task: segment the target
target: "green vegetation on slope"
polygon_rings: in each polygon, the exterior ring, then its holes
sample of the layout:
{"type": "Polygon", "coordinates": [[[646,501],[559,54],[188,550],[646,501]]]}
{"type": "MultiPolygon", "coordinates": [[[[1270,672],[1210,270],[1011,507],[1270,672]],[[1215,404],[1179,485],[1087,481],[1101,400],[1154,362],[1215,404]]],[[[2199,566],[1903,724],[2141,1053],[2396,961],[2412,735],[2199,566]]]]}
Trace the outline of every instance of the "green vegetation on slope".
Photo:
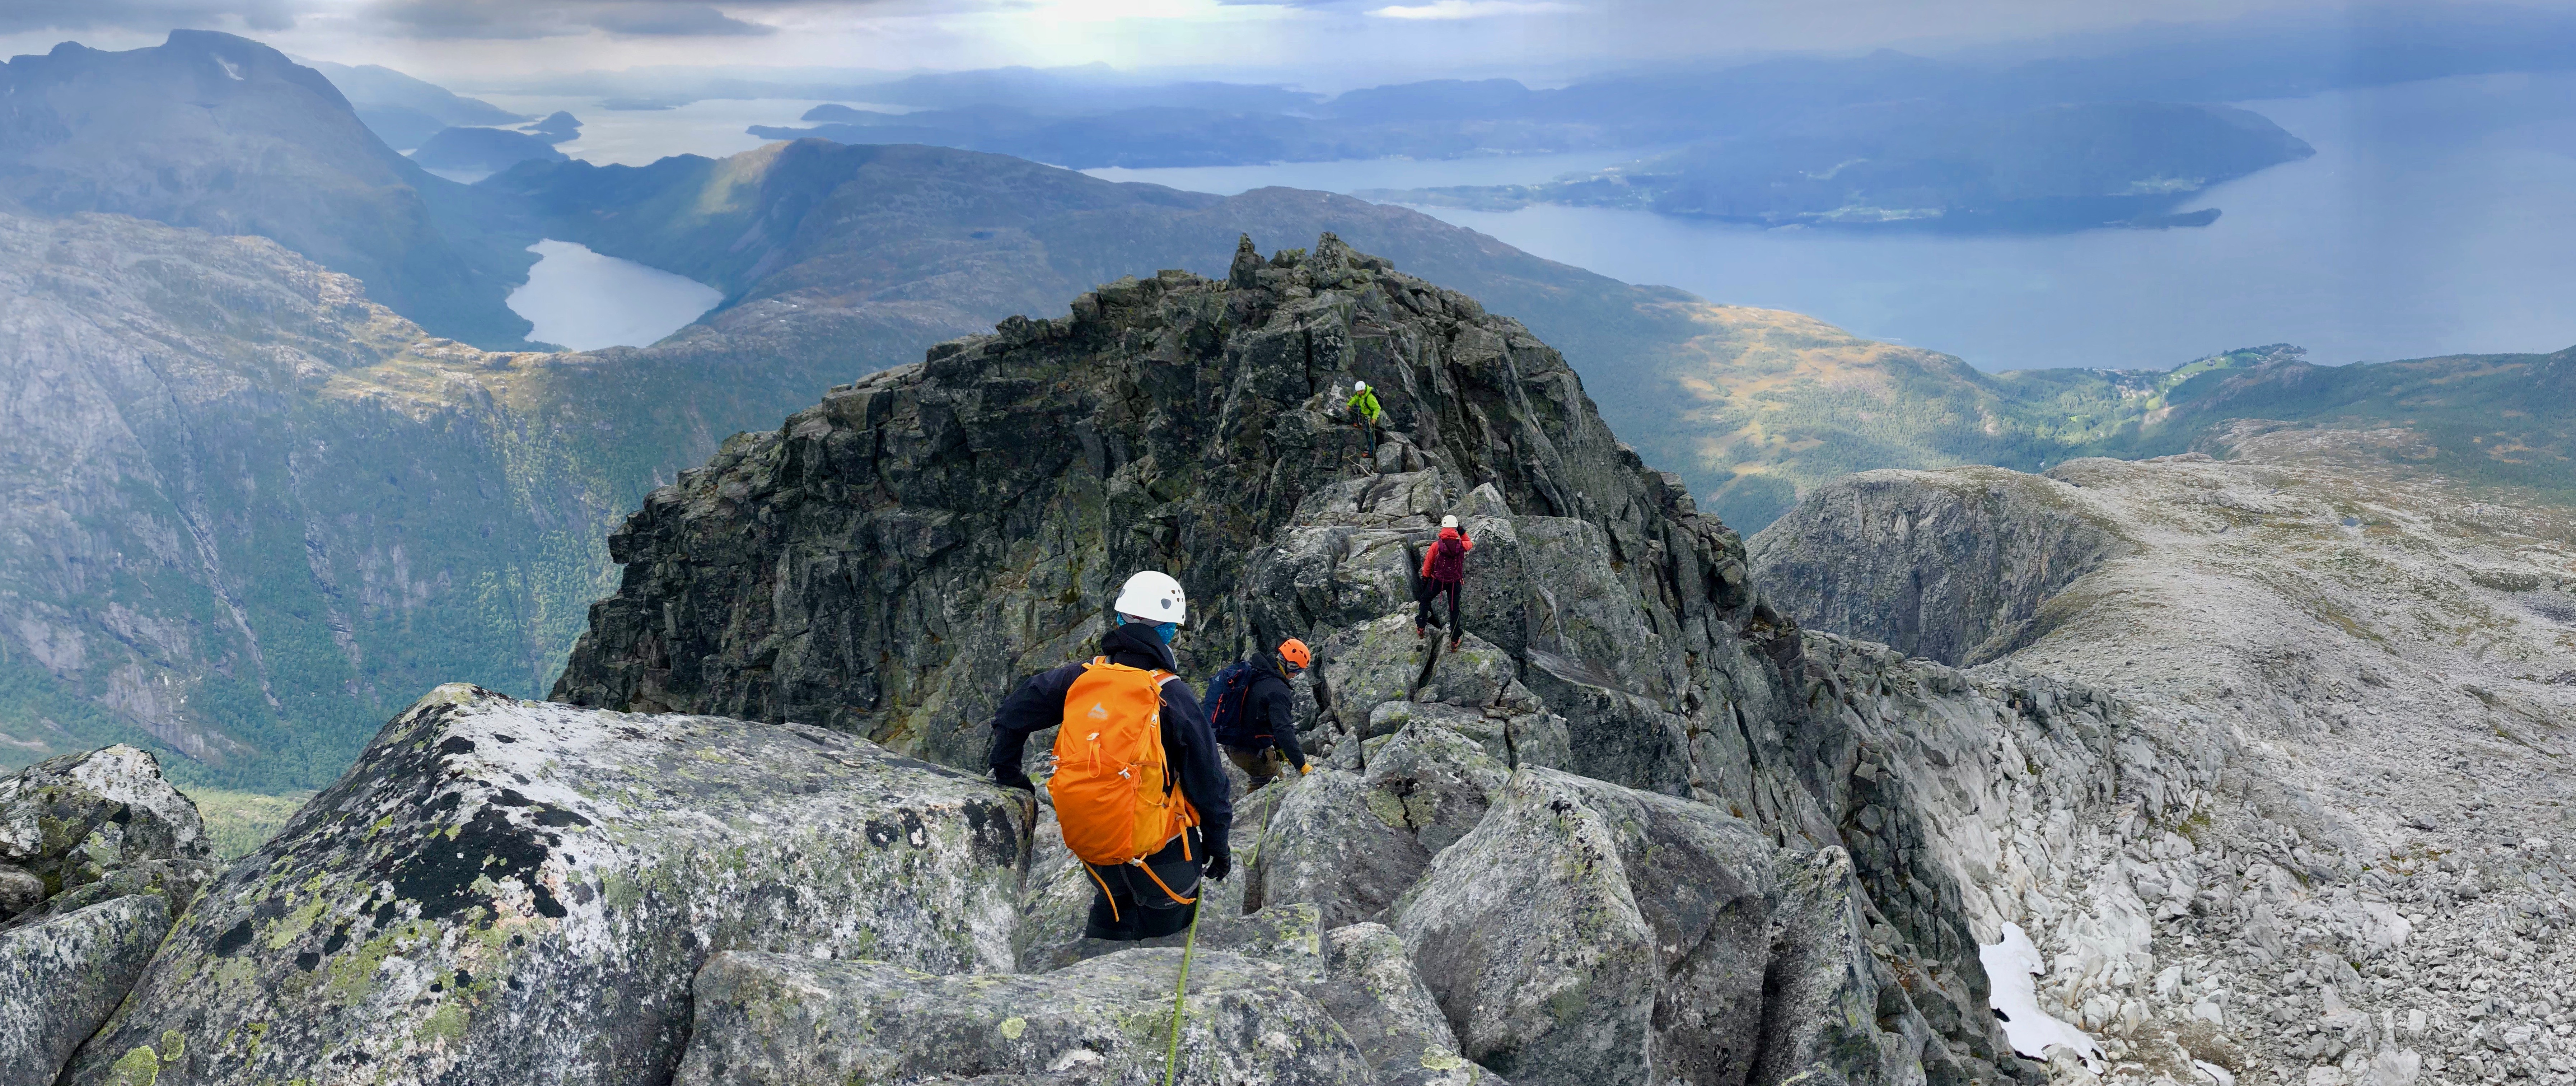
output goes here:
{"type": "Polygon", "coordinates": [[[2142,457],[2222,447],[2218,432],[2235,419],[2260,419],[2342,429],[2404,428],[2433,451],[2428,465],[2461,480],[2576,495],[2576,349],[2551,355],[2466,356],[2333,367],[2305,363],[2298,348],[2280,344],[2221,353],[2167,371],[2060,369],[1983,373],[1949,355],[1861,339],[1798,313],[1715,306],[1694,311],[1702,332],[1670,356],[1669,383],[1684,401],[1665,451],[1692,466],[1683,472],[1708,506],[1740,530],[1754,532],[1784,511],[1802,491],[1854,471],[1983,463],[2032,471],[2078,456],[2142,457]]]}
{"type": "Polygon", "coordinates": [[[273,795],[196,786],[185,788],[185,794],[196,803],[218,858],[227,861],[236,860],[258,849],[277,833],[313,793],[304,791],[273,795]]]}

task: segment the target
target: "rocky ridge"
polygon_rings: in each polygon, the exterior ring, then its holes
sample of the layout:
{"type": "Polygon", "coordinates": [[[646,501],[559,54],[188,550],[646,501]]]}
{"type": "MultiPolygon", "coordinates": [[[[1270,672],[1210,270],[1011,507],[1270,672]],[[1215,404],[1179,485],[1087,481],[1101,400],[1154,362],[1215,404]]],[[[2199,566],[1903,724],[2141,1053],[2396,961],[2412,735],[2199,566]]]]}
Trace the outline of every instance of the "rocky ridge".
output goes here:
{"type": "MultiPolygon", "coordinates": [[[[2568,675],[2576,532],[2552,506],[2415,467],[2432,454],[2414,434],[2238,423],[2225,434],[2232,459],[2076,460],[2036,477],[1990,469],[1869,473],[1820,492],[1751,545],[1758,579],[1792,610],[1867,639],[1921,636],[1894,612],[1842,603],[1901,595],[1953,562],[1972,567],[2014,550],[2024,583],[2057,582],[1965,672],[1811,632],[1810,658],[1837,658],[1860,713],[1900,744],[1995,748],[1984,760],[1891,758],[1886,766],[1931,808],[1944,864],[1962,873],[1980,932],[2009,922],[2027,930],[2040,951],[2039,1005],[2110,1042],[2115,1078],[2188,1081],[2164,1040],[2249,1082],[2401,1084],[2568,1080],[2576,1071],[2565,977],[2576,964],[2576,857],[2564,845],[2576,823],[2566,727],[2576,716],[2568,675]],[[2076,569],[2042,567],[2052,552],[2022,544],[2079,520],[2125,542],[2076,569]],[[1961,717],[1958,690],[2009,712],[1961,717]]],[[[1949,611],[1951,643],[1988,612],[1949,611]]]]}
{"type": "MultiPolygon", "coordinates": [[[[611,543],[627,570],[618,595],[601,603],[554,696],[580,705],[821,722],[939,762],[978,766],[990,708],[1017,677],[1080,653],[1106,626],[1098,603],[1131,567],[1169,568],[1196,588],[1198,618],[1180,644],[1185,672],[1202,673],[1248,646],[1295,634],[1319,646],[1308,746],[1336,765],[1243,810],[1238,838],[1281,842],[1246,864],[1244,908],[1314,907],[1328,928],[1381,921],[1399,935],[1451,1024],[1457,1054],[1514,1081],[1769,1081],[1761,1053],[1825,1052],[1858,1078],[1925,1073],[1991,1080],[2017,1073],[1984,1011],[1986,984],[1957,885],[1893,825],[1879,829],[1904,847],[1851,848],[1854,734],[1826,707],[1793,625],[1752,591],[1737,538],[1611,437],[1559,356],[1514,324],[1326,237],[1311,251],[1260,258],[1246,240],[1226,281],[1168,272],[1084,295],[1066,320],[1005,322],[998,334],[934,347],[927,361],[844,386],[773,433],[737,436],[708,465],[655,494],[611,543]],[[1533,852],[1590,869],[1524,928],[1599,972],[1471,941],[1428,961],[1453,893],[1483,900],[1476,879],[1541,877],[1533,852]],[[1426,646],[1405,630],[1417,550],[1443,512],[1458,512],[1483,543],[1461,647],[1426,646]],[[1764,1026],[1781,1004],[1738,988],[1748,969],[1831,976],[1788,988],[1854,1014],[1764,1026]],[[1390,429],[1373,458],[1334,410],[1352,378],[1381,389],[1390,429]],[[1748,916],[1844,909],[1785,945],[1748,916]],[[1563,999],[1482,1010],[1488,992],[1570,985],[1563,999]],[[1849,1021],[1846,1040],[1797,1040],[1829,1021],[1849,1021]],[[1543,830],[1584,807],[1589,830],[1543,830]],[[1833,878],[1775,878],[1821,865],[1833,878]]],[[[1030,899],[1036,912],[1079,910],[1079,888],[1030,899]]]]}
{"type": "MultiPolygon", "coordinates": [[[[656,714],[537,704],[451,687],[395,718],[358,768],[182,916],[113,1021],[73,1059],[71,1081],[253,1081],[355,1066],[393,1082],[540,1068],[567,1081],[807,1082],[889,1076],[1107,1082],[1154,1075],[1172,947],[1118,949],[1074,939],[1087,890],[1042,805],[904,754],[976,767],[981,716],[1017,674],[1082,651],[1116,576],[1146,562],[1180,570],[1209,618],[1183,639],[1189,672],[1290,632],[1316,643],[1322,662],[1297,686],[1315,772],[1238,804],[1239,875],[1210,893],[1187,1038],[1225,1038],[1190,1066],[1252,1082],[1994,1082],[2006,1079],[2403,1083],[2555,1075],[2564,868],[2543,840],[2502,853],[2374,852],[2270,731],[2317,702],[2303,690],[2190,698],[2041,664],[2161,634],[2105,576],[2170,577],[2176,522],[2256,498],[2218,474],[2189,502],[2156,481],[2215,463],[2077,464],[2086,515],[2021,532],[2015,503],[2061,484],[1947,479],[1913,500],[1895,483],[1838,508],[1905,512],[1918,560],[1964,546],[2007,575],[1977,605],[1982,638],[1922,621],[1963,609],[1927,605],[1915,624],[1962,646],[2019,639],[2011,658],[1966,670],[1795,627],[1734,535],[1610,440],[1554,352],[1460,297],[1425,288],[1328,238],[1309,254],[1243,255],[1222,285],[1177,274],[1104,287],[1063,322],[1023,322],[850,387],[654,495],[613,544],[629,569],[557,690],[656,714]],[[1481,541],[1460,645],[1410,637],[1409,573],[1440,514],[1458,514],[1481,541]],[[1375,458],[1362,456],[1330,409],[1352,375],[1385,389],[1394,423],[1375,458]],[[2411,970],[2493,1000],[2458,1017],[2393,983],[2411,970]],[[2091,1034],[2059,1033],[2046,1068],[2012,1057],[2009,1037],[2052,1016],[2091,1034]],[[2475,897],[2516,910],[2450,928],[2401,906],[2475,897]],[[2111,526],[2132,552],[2067,552],[2073,526],[2111,526]],[[2035,997],[1999,1030],[1988,1000],[2008,986],[2035,997]],[[2462,869],[2399,885],[2421,859],[2462,869]]],[[[2470,584],[2548,620],[2556,527],[2491,511],[2470,584]]],[[[2494,704],[2556,711],[2538,674],[2480,684],[2494,704]]],[[[2280,540],[2309,539],[2300,498],[2266,493],[2280,540]]],[[[2228,574],[2274,592],[2319,556],[2228,574]]],[[[2401,559],[2447,537],[2411,528],[2387,547],[2401,559]]],[[[2378,669],[2383,681],[2418,695],[2433,675],[2378,669]]],[[[1873,531],[1844,523],[1819,536],[1840,547],[1873,531]]],[[[2214,671],[2257,646],[2207,646],[2214,671]]],[[[2257,483],[2337,486],[2290,471],[2257,483]]],[[[2498,659],[2545,659],[2498,639],[2498,659]]]]}

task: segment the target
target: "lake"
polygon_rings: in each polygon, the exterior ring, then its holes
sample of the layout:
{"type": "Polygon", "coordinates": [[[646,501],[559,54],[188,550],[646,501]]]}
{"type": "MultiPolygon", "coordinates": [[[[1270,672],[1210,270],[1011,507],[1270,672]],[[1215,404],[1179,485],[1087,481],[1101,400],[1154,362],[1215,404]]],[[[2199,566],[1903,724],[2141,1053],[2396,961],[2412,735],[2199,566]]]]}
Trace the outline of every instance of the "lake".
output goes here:
{"type": "Polygon", "coordinates": [[[690,279],[633,262],[598,254],[579,244],[549,239],[528,247],[541,258],[530,270],[528,281],[508,295],[506,305],[535,326],[529,338],[577,350],[650,345],[694,321],[722,300],[720,291],[690,279]]]}
{"type": "MultiPolygon", "coordinates": [[[[1755,228],[1676,219],[1633,211],[1542,206],[1505,213],[1426,209],[1533,253],[1632,282],[1674,285],[1715,301],[1806,312],[1870,337],[1946,351],[1986,369],[2062,366],[2166,367],[2225,349],[2285,341],[2309,347],[2313,361],[2340,362],[2493,351],[2556,351],[2576,341],[2576,124],[2576,74],[2465,77],[2246,104],[2316,146],[2316,156],[2215,187],[2184,209],[2213,206],[2224,212],[2211,227],[1975,237],[1755,228]]],[[[1095,175],[1229,193],[1276,183],[1338,191],[1531,181],[1635,156],[1555,156],[1515,173],[1510,159],[1304,163],[1210,169],[1092,171],[1095,175]]]]}

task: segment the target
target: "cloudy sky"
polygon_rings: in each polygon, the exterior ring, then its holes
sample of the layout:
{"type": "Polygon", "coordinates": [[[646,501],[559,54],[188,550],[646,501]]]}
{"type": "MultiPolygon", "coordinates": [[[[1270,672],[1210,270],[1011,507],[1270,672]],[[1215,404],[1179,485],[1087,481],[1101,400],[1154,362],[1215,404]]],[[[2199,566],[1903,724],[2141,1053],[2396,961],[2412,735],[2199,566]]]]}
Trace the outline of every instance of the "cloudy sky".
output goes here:
{"type": "Polygon", "coordinates": [[[1793,50],[1845,50],[1884,46],[1930,48],[2037,37],[2153,21],[2201,21],[2283,9],[2333,7],[2322,0],[712,0],[0,0],[0,50],[38,53],[65,38],[106,49],[153,44],[174,25],[247,33],[298,55],[352,63],[381,63],[429,77],[468,82],[534,72],[683,64],[819,66],[906,70],[1090,63],[1226,72],[1317,87],[1447,74],[1571,75],[1622,63],[1793,50]]]}

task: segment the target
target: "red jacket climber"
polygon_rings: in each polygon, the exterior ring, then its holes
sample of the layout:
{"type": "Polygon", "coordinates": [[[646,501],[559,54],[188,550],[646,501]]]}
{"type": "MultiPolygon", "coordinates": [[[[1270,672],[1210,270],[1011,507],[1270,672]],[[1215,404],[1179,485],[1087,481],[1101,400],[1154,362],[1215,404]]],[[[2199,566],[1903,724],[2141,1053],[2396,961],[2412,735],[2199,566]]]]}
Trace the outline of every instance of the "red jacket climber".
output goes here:
{"type": "Polygon", "coordinates": [[[1460,595],[1463,583],[1465,557],[1474,547],[1473,541],[1460,530],[1456,516],[1444,516],[1438,538],[1426,551],[1420,571],[1420,585],[1416,623],[1417,638],[1425,637],[1425,627],[1434,620],[1433,603],[1444,591],[1448,597],[1448,627],[1451,648],[1457,648],[1464,634],[1459,619],[1460,595]]]}

